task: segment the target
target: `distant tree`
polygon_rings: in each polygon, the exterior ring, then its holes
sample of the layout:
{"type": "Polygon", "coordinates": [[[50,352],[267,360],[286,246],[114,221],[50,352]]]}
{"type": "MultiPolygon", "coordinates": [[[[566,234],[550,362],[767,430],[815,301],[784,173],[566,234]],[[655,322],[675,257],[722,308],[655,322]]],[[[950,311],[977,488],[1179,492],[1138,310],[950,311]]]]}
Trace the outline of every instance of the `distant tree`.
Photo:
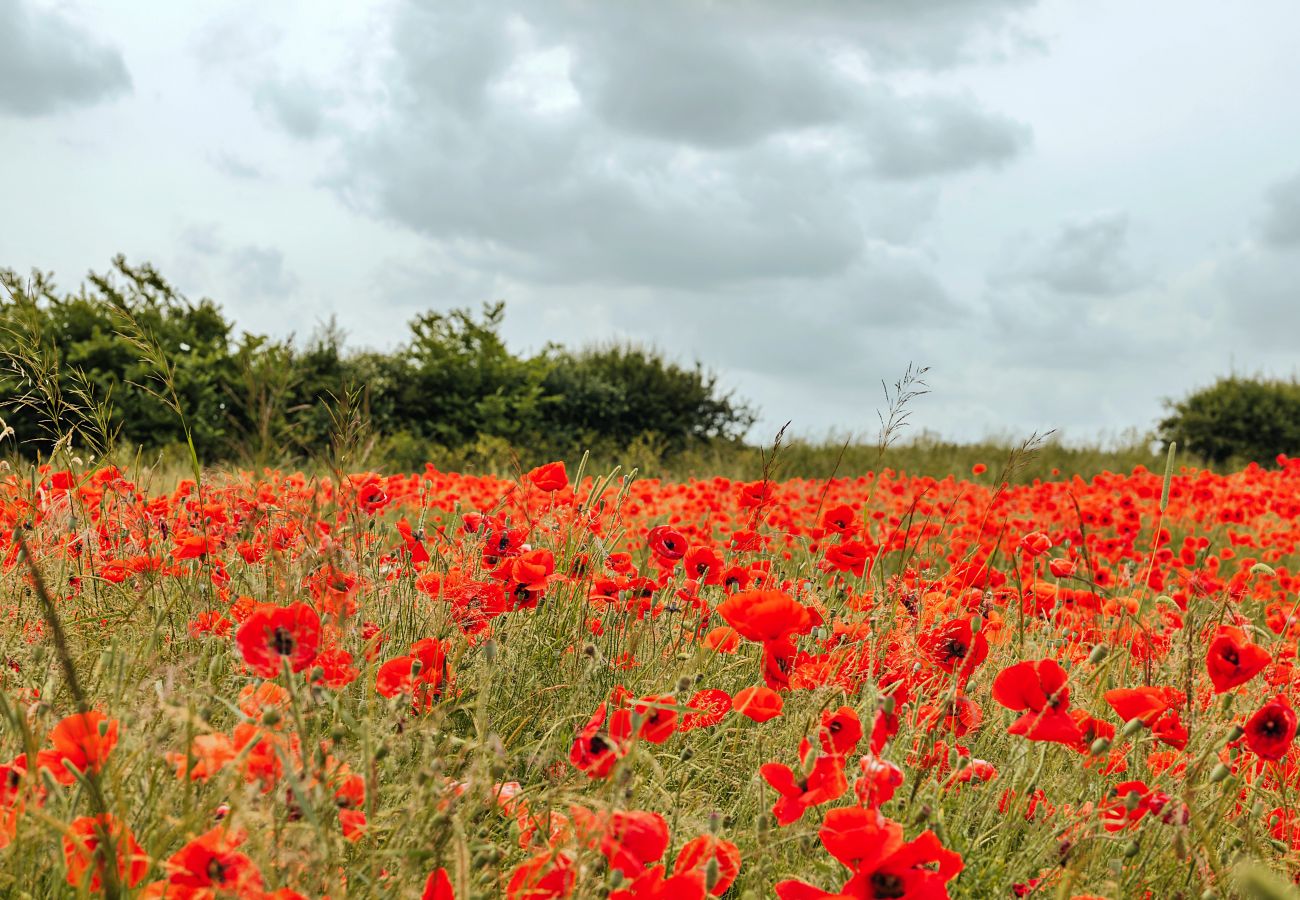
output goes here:
{"type": "Polygon", "coordinates": [[[1159,424],[1159,434],[1166,446],[1171,442],[1210,462],[1251,461],[1271,465],[1279,454],[1300,455],[1300,385],[1297,381],[1229,376],[1178,401],[1166,403],[1171,413],[1159,424]]]}
{"type": "Polygon", "coordinates": [[[692,441],[740,438],[756,420],[753,411],[743,403],[719,391],[716,377],[698,365],[686,368],[669,361],[659,352],[632,345],[613,345],[572,352],[552,350],[550,368],[542,384],[546,395],[548,425],[559,437],[577,440],[591,434],[603,436],[623,447],[644,434],[654,434],[670,451],[679,451],[692,441]]]}
{"type": "Polygon", "coordinates": [[[0,269],[0,412],[28,454],[47,453],[58,443],[99,452],[115,444],[154,449],[193,442],[201,461],[232,459],[262,463],[318,453],[333,445],[343,410],[352,433],[366,432],[400,448],[406,461],[440,449],[476,448],[517,454],[521,461],[593,447],[613,452],[645,439],[671,453],[696,442],[740,438],[755,419],[750,408],[719,390],[716,377],[698,366],[682,367],[654,351],[624,344],[572,352],[554,344],[529,357],[511,352],[501,335],[504,304],[488,304],[477,315],[467,309],[421,313],[410,322],[409,340],[390,353],[348,350],[343,332],[331,321],[303,344],[247,333],[233,340],[233,325],[212,300],[188,300],[148,265],[132,266],[120,255],[107,274],[92,273],[77,294],[60,293],[50,276],[37,272],[26,278],[0,269]]]}
{"type": "Polygon", "coordinates": [[[509,351],[499,333],[504,314],[504,303],[484,305],[481,318],[464,309],[423,313],[410,322],[411,339],[400,354],[405,367],[402,383],[398,385],[393,415],[411,429],[447,447],[459,447],[485,434],[520,441],[536,434],[540,423],[541,362],[516,357],[509,351]]]}
{"type": "Polygon", "coordinates": [[[221,455],[228,436],[228,384],[235,369],[228,341],[232,326],[212,301],[190,302],[148,265],[131,266],[119,255],[108,274],[92,274],[77,294],[59,294],[51,276],[36,272],[26,280],[11,270],[0,270],[0,399],[20,439],[47,447],[80,419],[82,436],[91,439],[87,421],[100,405],[109,431],[134,444],[154,447],[186,440],[180,419],[157,395],[175,390],[175,398],[184,409],[198,449],[206,455],[221,455]],[[164,374],[137,343],[147,340],[170,370],[164,374]]]}

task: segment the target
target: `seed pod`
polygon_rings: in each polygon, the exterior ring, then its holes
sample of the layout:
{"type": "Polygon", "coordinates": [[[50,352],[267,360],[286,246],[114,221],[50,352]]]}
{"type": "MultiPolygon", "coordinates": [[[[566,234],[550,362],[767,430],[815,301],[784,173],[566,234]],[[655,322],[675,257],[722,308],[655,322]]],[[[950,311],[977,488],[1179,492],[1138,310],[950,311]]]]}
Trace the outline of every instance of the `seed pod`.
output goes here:
{"type": "Polygon", "coordinates": [[[1092,744],[1090,748],[1090,755],[1095,756],[1099,756],[1107,752],[1111,746],[1111,742],[1108,738],[1102,737],[1098,737],[1092,744]]]}
{"type": "Polygon", "coordinates": [[[1095,646],[1088,657],[1088,663],[1094,666],[1100,664],[1107,656],[1109,652],[1107,645],[1103,643],[1095,646]]]}
{"type": "Polygon", "coordinates": [[[1224,763],[1218,763],[1210,774],[1209,779],[1211,783],[1219,783],[1228,778],[1231,774],[1231,770],[1224,763]]]}
{"type": "Polygon", "coordinates": [[[1147,726],[1140,717],[1134,717],[1124,725],[1121,733],[1123,737],[1128,738],[1132,737],[1147,726]]]}
{"type": "Polygon", "coordinates": [[[706,878],[706,890],[711,891],[713,887],[717,884],[720,877],[720,867],[717,856],[715,855],[709,859],[705,872],[706,878]]]}

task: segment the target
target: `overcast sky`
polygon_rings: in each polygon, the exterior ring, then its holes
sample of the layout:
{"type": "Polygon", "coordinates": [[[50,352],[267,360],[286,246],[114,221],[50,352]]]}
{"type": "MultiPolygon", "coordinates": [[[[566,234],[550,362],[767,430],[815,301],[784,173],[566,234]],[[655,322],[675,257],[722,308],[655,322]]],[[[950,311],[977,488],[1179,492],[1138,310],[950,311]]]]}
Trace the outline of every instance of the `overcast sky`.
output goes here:
{"type": "Polygon", "coordinates": [[[51,271],[69,289],[117,253],[153,263],[191,297],[211,296],[247,331],[305,335],[334,315],[357,346],[392,347],[416,311],[506,300],[505,337],[517,351],[632,337],[685,362],[700,360],[763,412],[754,437],[768,436],[788,418],[797,434],[874,430],[881,380],[895,380],[910,362],[930,366],[931,393],[916,405],[915,425],[964,439],[1056,428],[1076,441],[1154,424],[1162,403],[1231,370],[1293,375],[1300,345],[1300,7],[1292,0],[1232,4],[1211,0],[655,0],[651,2],[201,2],[0,0],[0,266],[51,271]]]}

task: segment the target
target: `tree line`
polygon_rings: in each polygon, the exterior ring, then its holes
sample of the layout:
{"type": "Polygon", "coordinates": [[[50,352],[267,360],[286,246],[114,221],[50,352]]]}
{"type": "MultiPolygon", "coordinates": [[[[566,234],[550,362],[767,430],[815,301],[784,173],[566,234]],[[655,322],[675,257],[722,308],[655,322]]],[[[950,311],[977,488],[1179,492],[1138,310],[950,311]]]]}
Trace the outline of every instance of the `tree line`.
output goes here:
{"type": "Polygon", "coordinates": [[[23,455],[45,455],[61,443],[92,452],[124,447],[152,450],[190,445],[201,462],[275,463],[313,455],[343,439],[379,441],[387,459],[408,465],[487,442],[529,463],[594,448],[613,453],[640,441],[667,455],[703,445],[738,442],[755,420],[754,409],[728,392],[699,363],[683,366],[652,349],[625,343],[571,349],[554,343],[531,355],[512,352],[501,337],[504,304],[419,314],[410,322],[406,339],[389,353],[349,348],[337,327],[325,326],[304,341],[240,332],[215,301],[188,299],[148,264],[132,265],[119,255],[107,273],[92,273],[76,292],[60,291],[49,274],[0,270],[0,413],[23,455]]]}

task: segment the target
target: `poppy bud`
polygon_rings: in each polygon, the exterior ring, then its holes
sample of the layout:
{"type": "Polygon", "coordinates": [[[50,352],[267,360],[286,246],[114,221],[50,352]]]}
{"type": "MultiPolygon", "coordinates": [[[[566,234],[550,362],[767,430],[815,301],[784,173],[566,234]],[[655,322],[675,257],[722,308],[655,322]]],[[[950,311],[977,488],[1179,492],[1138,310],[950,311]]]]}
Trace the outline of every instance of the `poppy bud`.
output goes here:
{"type": "Polygon", "coordinates": [[[1099,756],[1107,752],[1111,748],[1111,743],[1109,739],[1104,737],[1098,737],[1092,744],[1090,748],[1090,755],[1095,756],[1099,756]]]}
{"type": "Polygon", "coordinates": [[[624,873],[619,869],[614,869],[610,874],[610,887],[616,890],[621,887],[624,881],[624,873]]]}
{"type": "Polygon", "coordinates": [[[379,761],[384,759],[389,755],[390,749],[386,743],[382,742],[375,747],[373,755],[374,760],[379,761]]]}
{"type": "Polygon", "coordinates": [[[720,866],[716,854],[709,859],[705,872],[706,880],[706,889],[711,891],[718,881],[720,877],[720,866]]]}
{"type": "Polygon", "coordinates": [[[970,618],[970,627],[972,634],[978,634],[983,624],[983,620],[980,615],[976,614],[970,618]]]}
{"type": "Polygon", "coordinates": [[[282,717],[276,708],[267,708],[264,712],[261,719],[263,725],[273,726],[279,723],[282,717]]]}
{"type": "Polygon", "coordinates": [[[1234,724],[1229,730],[1227,734],[1227,742],[1231,743],[1239,739],[1243,736],[1244,730],[1240,724],[1234,724]]]}
{"type": "Polygon", "coordinates": [[[885,712],[886,715],[894,715],[896,704],[895,698],[891,695],[884,698],[881,705],[881,709],[885,712]]]}
{"type": "Polygon", "coordinates": [[[485,660],[489,665],[494,664],[498,656],[498,645],[494,639],[490,639],[484,644],[483,651],[485,660]]]}
{"type": "Polygon", "coordinates": [[[1147,726],[1140,717],[1134,717],[1127,722],[1123,727],[1122,732],[1122,736],[1126,738],[1131,738],[1147,726]]]}
{"type": "Polygon", "coordinates": [[[679,755],[680,762],[688,762],[693,756],[693,751],[688,747],[684,747],[679,755]]]}
{"type": "Polygon", "coordinates": [[[1222,763],[1218,763],[1210,774],[1209,779],[1211,783],[1219,783],[1228,778],[1231,774],[1230,769],[1222,763]]]}
{"type": "Polygon", "coordinates": [[[1141,794],[1137,791],[1130,791],[1125,797],[1125,806],[1128,811],[1133,812],[1141,803],[1142,799],[1141,794]]]}
{"type": "Polygon", "coordinates": [[[1125,858],[1132,858],[1138,855],[1140,851],[1140,844],[1135,840],[1127,842],[1123,854],[1125,858]]]}
{"type": "Polygon", "coordinates": [[[1102,662],[1107,656],[1109,651],[1107,645],[1103,644],[1098,644],[1092,650],[1088,658],[1088,663],[1095,666],[1102,662]]]}
{"type": "Polygon", "coordinates": [[[693,685],[692,679],[688,676],[683,676],[678,679],[677,686],[677,692],[682,693],[690,690],[693,685]]]}

